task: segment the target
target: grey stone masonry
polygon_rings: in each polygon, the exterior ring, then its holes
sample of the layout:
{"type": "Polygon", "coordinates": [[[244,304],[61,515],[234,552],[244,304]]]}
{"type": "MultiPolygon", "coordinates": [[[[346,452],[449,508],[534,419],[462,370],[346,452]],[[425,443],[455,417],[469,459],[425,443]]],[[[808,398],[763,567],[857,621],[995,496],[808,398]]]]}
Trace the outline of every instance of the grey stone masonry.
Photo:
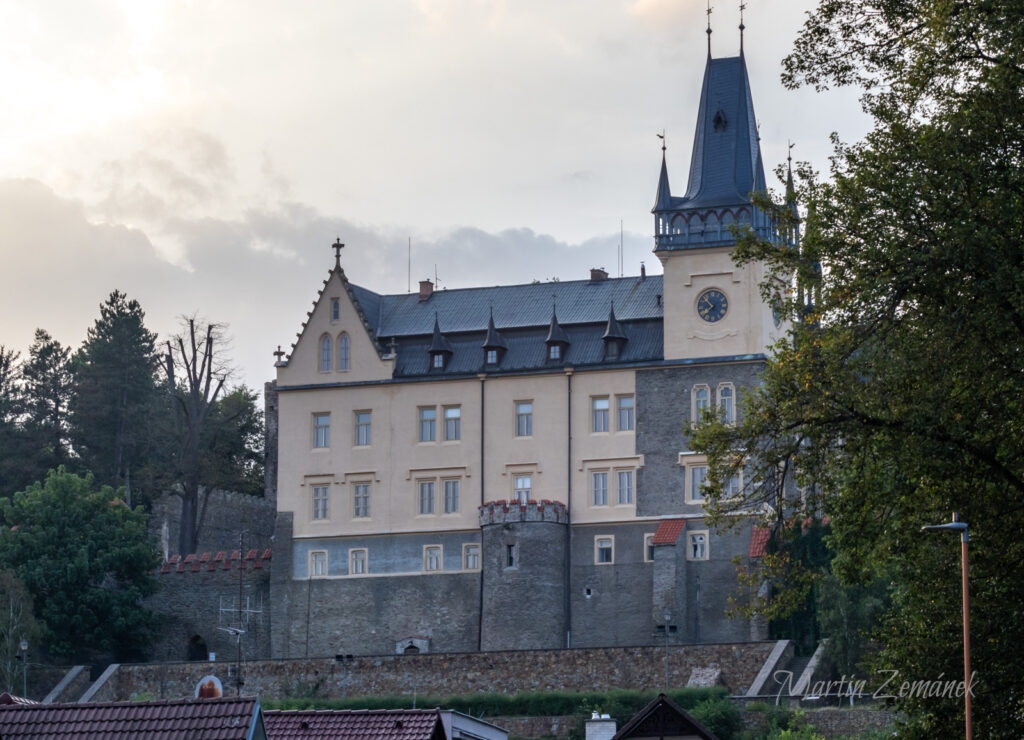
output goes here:
{"type": "Polygon", "coordinates": [[[566,507],[562,503],[548,501],[521,503],[500,501],[481,506],[483,589],[480,642],[482,650],[556,648],[564,645],[568,628],[566,610],[566,593],[567,581],[566,554],[568,528],[566,507]]]}
{"type": "Polygon", "coordinates": [[[264,448],[265,452],[264,469],[264,498],[276,507],[277,497],[278,447],[279,413],[279,403],[276,380],[267,382],[264,386],[264,415],[265,433],[264,448]]]}

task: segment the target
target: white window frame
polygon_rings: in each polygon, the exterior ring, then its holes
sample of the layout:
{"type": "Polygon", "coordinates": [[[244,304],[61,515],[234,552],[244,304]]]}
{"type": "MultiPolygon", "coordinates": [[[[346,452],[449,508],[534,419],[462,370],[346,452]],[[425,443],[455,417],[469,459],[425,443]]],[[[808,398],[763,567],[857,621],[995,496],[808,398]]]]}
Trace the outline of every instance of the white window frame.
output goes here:
{"type": "Polygon", "coordinates": [[[333,362],[333,353],[331,336],[325,333],[321,336],[319,344],[319,360],[318,362],[319,372],[326,373],[331,371],[333,362]]]}
{"type": "Polygon", "coordinates": [[[436,480],[418,480],[417,484],[419,512],[420,515],[433,515],[436,509],[435,505],[436,501],[436,480]]]}
{"type": "Polygon", "coordinates": [[[314,485],[312,488],[312,495],[311,499],[312,505],[312,520],[317,521],[325,521],[329,520],[329,500],[330,489],[329,485],[314,485]]]}
{"type": "Polygon", "coordinates": [[[369,518],[371,514],[370,502],[372,489],[372,484],[368,481],[353,482],[353,518],[369,518]]]}
{"type": "Polygon", "coordinates": [[[443,571],[443,545],[439,544],[423,545],[423,572],[439,572],[443,571]]]}
{"type": "Polygon", "coordinates": [[[591,433],[608,433],[610,430],[610,411],[611,405],[609,396],[591,397],[591,433]]]}
{"type": "Polygon", "coordinates": [[[326,449],[330,447],[330,412],[319,412],[313,414],[313,445],[314,449],[326,449]],[[321,423],[323,419],[327,422],[321,423]]]}
{"type": "Polygon", "coordinates": [[[369,573],[368,548],[353,548],[349,550],[349,575],[365,575],[369,573]]]}
{"type": "Polygon", "coordinates": [[[532,483],[532,474],[527,474],[517,474],[513,476],[513,500],[523,504],[532,499],[532,494],[533,490],[532,483]]]}
{"type": "Polygon", "coordinates": [[[687,560],[694,561],[705,561],[709,559],[709,530],[696,530],[687,533],[687,560]],[[699,553],[694,549],[699,547],[699,553]]]}
{"type": "Polygon", "coordinates": [[[432,356],[431,361],[431,365],[433,369],[444,369],[445,365],[445,354],[442,352],[435,352],[432,356]]]}
{"type": "Polygon", "coordinates": [[[372,443],[372,411],[368,410],[360,410],[354,412],[355,436],[355,446],[370,446],[372,443]],[[366,416],[365,422],[360,418],[364,415],[366,416]]]}
{"type": "Polygon", "coordinates": [[[310,578],[320,578],[327,577],[329,571],[328,554],[326,550],[310,550],[308,558],[308,573],[310,578]]]}
{"type": "Polygon", "coordinates": [[[463,543],[463,570],[472,571],[479,571],[481,568],[481,543],[463,543]]]}
{"type": "Polygon", "coordinates": [[[526,401],[516,401],[514,406],[515,412],[515,437],[528,437],[532,436],[533,406],[533,400],[526,401]]]}
{"type": "Polygon", "coordinates": [[[459,441],[461,438],[461,406],[457,405],[443,406],[444,432],[444,441],[459,441]]]}
{"type": "Polygon", "coordinates": [[[437,437],[437,408],[433,406],[422,406],[418,408],[418,436],[419,442],[431,443],[436,441],[437,437]]]}
{"type": "Polygon", "coordinates": [[[605,470],[591,471],[591,480],[592,506],[608,506],[608,475],[609,471],[605,470]]]}
{"type": "Polygon", "coordinates": [[[616,500],[618,505],[630,505],[634,503],[635,478],[634,472],[631,468],[630,470],[616,470],[616,500]],[[628,481],[628,486],[624,493],[622,483],[624,479],[628,481]]]}
{"type": "Polygon", "coordinates": [[[444,499],[444,514],[459,513],[460,483],[460,479],[443,479],[444,499]]]}
{"type": "Polygon", "coordinates": [[[700,486],[707,478],[708,465],[706,461],[701,460],[686,464],[686,477],[687,501],[691,503],[705,503],[706,497],[700,493],[700,486]],[[704,471],[700,475],[699,485],[695,480],[698,470],[704,471]]]}
{"type": "Polygon", "coordinates": [[[635,410],[636,408],[635,397],[632,393],[627,395],[620,395],[616,397],[617,421],[617,431],[635,431],[635,410]],[[624,415],[626,416],[627,423],[623,425],[624,415]],[[623,401],[628,402],[628,406],[623,406],[623,401]]]}
{"type": "Polygon", "coordinates": [[[614,535],[596,535],[594,538],[594,565],[613,565],[615,561],[614,551],[615,549],[615,539],[614,535]],[[608,560],[602,560],[602,556],[607,553],[608,560]]]}
{"type": "Polygon", "coordinates": [[[338,336],[337,343],[338,371],[345,372],[350,370],[351,360],[350,352],[351,344],[350,339],[347,333],[343,332],[338,336]]]}
{"type": "Polygon", "coordinates": [[[548,346],[548,360],[562,360],[562,349],[561,344],[555,343],[548,346]]]}
{"type": "Polygon", "coordinates": [[[711,388],[706,384],[697,384],[693,386],[691,393],[691,418],[693,423],[697,423],[701,418],[704,411],[710,410],[711,406],[711,388]],[[700,399],[699,395],[702,390],[705,395],[704,399],[700,399]]]}
{"type": "Polygon", "coordinates": [[[736,420],[736,400],[737,396],[734,384],[730,382],[718,384],[717,393],[717,405],[719,413],[727,424],[735,424],[736,420]],[[724,398],[728,398],[728,403],[724,402],[724,398]],[[728,390],[728,396],[723,395],[728,390]]]}

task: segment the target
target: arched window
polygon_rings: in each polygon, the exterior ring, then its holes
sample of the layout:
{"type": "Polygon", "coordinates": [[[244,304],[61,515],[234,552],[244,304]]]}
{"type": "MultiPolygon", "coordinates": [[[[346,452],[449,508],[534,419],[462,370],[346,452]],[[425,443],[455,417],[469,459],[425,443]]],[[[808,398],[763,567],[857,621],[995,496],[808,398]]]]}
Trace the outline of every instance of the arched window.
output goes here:
{"type": "Polygon", "coordinates": [[[332,359],[331,337],[327,335],[323,335],[320,344],[320,355],[319,366],[320,372],[327,372],[331,371],[332,359]]]}
{"type": "Polygon", "coordinates": [[[350,344],[348,335],[345,332],[338,336],[338,371],[345,371],[349,370],[350,358],[350,344]]]}
{"type": "Polygon", "coordinates": [[[719,412],[725,422],[731,424],[735,422],[735,393],[732,385],[720,385],[718,391],[718,400],[719,412]]]}
{"type": "Polygon", "coordinates": [[[694,387],[693,392],[693,397],[692,419],[694,423],[701,419],[702,414],[710,409],[710,391],[707,385],[699,385],[694,387]]]}

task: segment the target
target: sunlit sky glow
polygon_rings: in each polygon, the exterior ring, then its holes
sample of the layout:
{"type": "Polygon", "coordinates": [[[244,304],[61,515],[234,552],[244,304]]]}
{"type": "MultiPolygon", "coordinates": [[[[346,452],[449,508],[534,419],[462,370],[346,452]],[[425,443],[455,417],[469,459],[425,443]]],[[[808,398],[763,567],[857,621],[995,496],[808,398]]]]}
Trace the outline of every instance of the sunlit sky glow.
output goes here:
{"type": "MultiPolygon", "coordinates": [[[[404,292],[407,286],[406,245],[412,239],[412,283],[437,273],[442,287],[584,278],[595,265],[614,271],[622,219],[625,274],[661,270],[650,250],[660,142],[654,134],[666,129],[672,186],[683,191],[706,52],[705,3],[699,0],[446,0],[338,2],[103,0],[0,2],[0,248],[4,258],[0,344],[26,351],[36,326],[77,347],[109,292],[119,288],[142,303],[149,327],[166,337],[183,313],[229,323],[239,380],[257,388],[273,375],[273,348],[291,343],[333,258],[329,245],[338,235],[347,245],[342,261],[351,280],[381,292],[404,292]]],[[[796,142],[795,157],[826,171],[832,130],[849,142],[867,131],[854,91],[786,91],[779,82],[780,65],[812,4],[809,0],[748,0],[745,47],[767,170],[785,160],[787,138],[796,142]]],[[[739,2],[715,1],[713,55],[738,53],[739,2]]]]}

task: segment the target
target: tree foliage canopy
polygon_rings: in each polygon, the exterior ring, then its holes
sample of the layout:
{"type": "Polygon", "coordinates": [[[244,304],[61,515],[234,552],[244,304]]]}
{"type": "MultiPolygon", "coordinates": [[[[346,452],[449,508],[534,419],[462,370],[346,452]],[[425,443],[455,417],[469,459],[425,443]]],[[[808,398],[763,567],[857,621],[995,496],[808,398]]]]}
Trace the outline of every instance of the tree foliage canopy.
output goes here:
{"type": "Polygon", "coordinates": [[[0,561],[13,570],[33,597],[36,615],[42,626],[42,637],[51,655],[82,658],[95,651],[112,652],[120,658],[137,657],[148,643],[153,616],[141,606],[141,600],[158,589],[154,574],[161,555],[146,533],[146,517],[140,508],[130,509],[108,485],[97,490],[91,476],[79,477],[61,469],[51,472],[44,483],[37,483],[0,503],[7,529],[0,532],[0,561]]]}
{"type": "MultiPolygon", "coordinates": [[[[827,513],[832,519],[833,568],[847,582],[867,582],[880,573],[892,578],[892,604],[875,634],[883,646],[876,665],[899,670],[907,680],[962,676],[957,542],[953,538],[920,534],[921,525],[946,521],[955,509],[972,527],[972,642],[978,679],[974,730],[982,737],[1018,737],[1024,734],[1024,681],[1012,648],[1024,642],[1024,583],[1018,576],[1024,546],[1024,326],[1024,4],[1019,0],[824,0],[812,14],[785,65],[788,84],[860,85],[875,126],[863,143],[838,143],[828,182],[819,182],[805,165],[799,194],[808,211],[799,252],[745,237],[737,259],[766,261],[781,276],[795,275],[804,289],[777,298],[795,328],[776,348],[761,386],[746,397],[741,422],[733,428],[709,419],[697,433],[696,444],[711,457],[709,485],[717,514],[752,505],[766,506],[777,533],[791,514],[827,513]],[[721,483],[742,467],[751,481],[741,502],[727,501],[721,483]],[[802,512],[787,495],[797,486],[807,494],[802,512]]],[[[913,698],[902,703],[911,721],[901,732],[908,737],[933,737],[962,721],[962,704],[947,698],[913,698]]]]}

